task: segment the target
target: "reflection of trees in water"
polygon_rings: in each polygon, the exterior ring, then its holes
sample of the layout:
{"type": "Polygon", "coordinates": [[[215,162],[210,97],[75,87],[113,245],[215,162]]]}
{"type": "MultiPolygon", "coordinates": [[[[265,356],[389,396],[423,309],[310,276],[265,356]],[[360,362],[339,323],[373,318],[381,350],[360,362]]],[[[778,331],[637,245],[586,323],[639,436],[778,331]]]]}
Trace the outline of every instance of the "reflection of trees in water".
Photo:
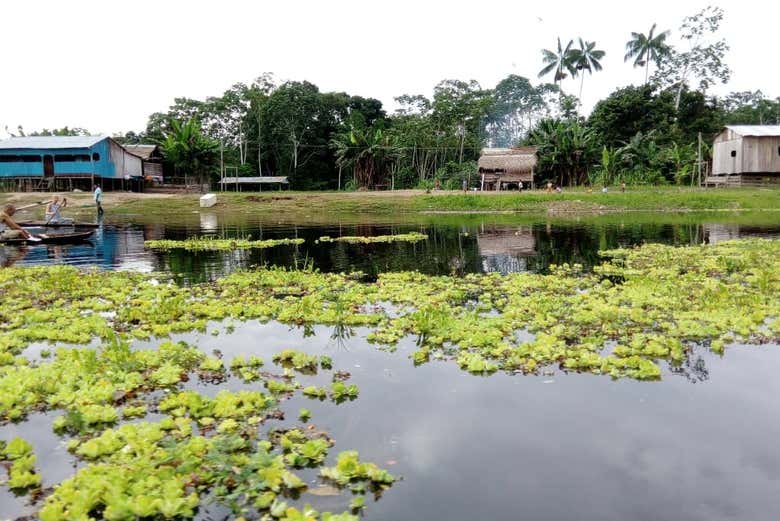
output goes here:
{"type": "Polygon", "coordinates": [[[348,351],[348,340],[353,336],[354,332],[352,328],[344,324],[335,325],[331,334],[330,339],[335,345],[338,350],[348,351]]]}
{"type": "MultiPolygon", "coordinates": [[[[301,246],[283,246],[262,250],[250,250],[237,256],[230,252],[172,252],[161,254],[161,265],[175,272],[187,274],[192,281],[207,280],[238,268],[257,266],[313,267],[324,272],[346,272],[363,271],[370,280],[385,271],[419,271],[423,273],[461,275],[466,273],[494,271],[505,273],[524,271],[546,272],[551,264],[578,263],[587,269],[602,262],[598,251],[620,247],[629,247],[648,242],[680,245],[701,243],[707,240],[712,225],[681,223],[672,224],[619,222],[576,224],[539,223],[531,225],[508,225],[494,224],[487,220],[482,223],[471,221],[467,224],[393,225],[389,224],[354,224],[311,227],[301,226],[264,226],[250,223],[219,231],[224,236],[250,236],[265,239],[299,237],[307,241],[301,246]],[[428,235],[428,240],[415,243],[348,244],[344,243],[316,244],[320,236],[327,235],[334,237],[348,235],[366,236],[404,233],[417,230],[428,235]]],[[[165,230],[165,238],[182,239],[199,234],[196,228],[165,230]]]]}
{"type": "Polygon", "coordinates": [[[677,366],[670,364],[669,369],[671,373],[683,377],[692,383],[703,382],[709,380],[709,371],[702,356],[696,353],[692,350],[689,350],[683,362],[677,366]]]}
{"type": "Polygon", "coordinates": [[[655,242],[667,244],[699,244],[703,237],[702,226],[698,224],[627,224],[587,225],[534,225],[533,230],[536,247],[536,254],[529,264],[530,268],[535,271],[546,271],[551,264],[577,263],[589,268],[602,262],[599,251],[621,247],[629,247],[648,242],[655,242]]]}

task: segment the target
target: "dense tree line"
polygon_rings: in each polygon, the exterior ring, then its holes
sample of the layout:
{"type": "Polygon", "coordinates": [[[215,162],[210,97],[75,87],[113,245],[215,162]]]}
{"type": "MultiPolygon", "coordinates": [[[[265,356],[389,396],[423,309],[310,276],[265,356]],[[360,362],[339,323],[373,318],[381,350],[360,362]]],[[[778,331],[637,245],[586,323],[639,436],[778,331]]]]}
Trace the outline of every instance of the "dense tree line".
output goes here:
{"type": "Polygon", "coordinates": [[[537,83],[518,75],[509,75],[490,89],[474,81],[447,79],[436,85],[430,98],[416,93],[396,97],[398,108],[389,115],[379,100],[337,92],[322,92],[311,82],[277,82],[271,74],[264,74],[250,84],[237,83],[221,95],[199,100],[178,97],[167,112],[151,114],[145,132],[122,135],[124,141],[162,143],[171,167],[180,173],[220,175],[220,163],[228,165],[227,174],[288,176],[294,189],[403,188],[425,186],[460,187],[463,181],[476,185],[476,162],[482,147],[507,147],[523,144],[536,145],[539,158],[537,178],[565,185],[627,183],[692,183],[698,164],[698,136],[703,136],[703,160],[708,158],[708,144],[725,123],[780,124],[780,99],[767,99],[760,91],[736,92],[720,98],[707,94],[712,85],[729,81],[730,70],[724,59],[728,46],[718,33],[723,14],[719,8],[709,7],[683,20],[679,29],[680,48],[668,44],[669,31],[652,26],[647,33],[633,32],[626,43],[624,60],[645,71],[644,85],[619,88],[597,103],[587,118],[583,116],[578,97],[563,91],[567,82],[575,82],[581,97],[585,77],[600,71],[606,52],[587,39],[560,40],[554,48],[543,50],[540,78],[551,75],[552,83],[537,83]]]}

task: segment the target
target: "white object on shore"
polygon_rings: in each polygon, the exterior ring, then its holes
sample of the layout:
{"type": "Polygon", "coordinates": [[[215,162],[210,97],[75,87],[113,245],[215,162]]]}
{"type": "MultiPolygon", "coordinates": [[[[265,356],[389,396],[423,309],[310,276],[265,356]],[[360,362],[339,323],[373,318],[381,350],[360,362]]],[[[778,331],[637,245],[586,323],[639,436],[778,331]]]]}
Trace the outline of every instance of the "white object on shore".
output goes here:
{"type": "Polygon", "coordinates": [[[206,208],[213,207],[217,202],[216,194],[210,193],[204,195],[200,197],[200,208],[206,208]]]}

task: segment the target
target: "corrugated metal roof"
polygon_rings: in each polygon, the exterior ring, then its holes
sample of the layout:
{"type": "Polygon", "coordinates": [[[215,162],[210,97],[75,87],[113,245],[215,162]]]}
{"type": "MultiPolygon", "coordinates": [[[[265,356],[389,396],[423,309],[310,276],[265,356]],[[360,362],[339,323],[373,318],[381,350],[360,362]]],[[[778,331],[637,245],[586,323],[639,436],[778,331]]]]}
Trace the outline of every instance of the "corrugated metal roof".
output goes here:
{"type": "Polygon", "coordinates": [[[149,159],[152,154],[159,148],[158,145],[140,144],[129,144],[124,146],[124,148],[133,154],[144,159],[149,159]]]}
{"type": "Polygon", "coordinates": [[[257,183],[261,184],[268,183],[288,183],[288,178],[285,176],[263,176],[261,177],[225,177],[221,178],[220,183],[228,184],[233,183],[243,184],[248,183],[253,184],[257,183]]]}
{"type": "Polygon", "coordinates": [[[88,148],[103,140],[108,138],[108,136],[29,136],[27,137],[12,137],[6,140],[0,141],[0,149],[58,149],[81,148],[88,148]]]}
{"type": "Polygon", "coordinates": [[[726,128],[742,136],[759,136],[780,137],[780,125],[727,125],[726,128]]]}

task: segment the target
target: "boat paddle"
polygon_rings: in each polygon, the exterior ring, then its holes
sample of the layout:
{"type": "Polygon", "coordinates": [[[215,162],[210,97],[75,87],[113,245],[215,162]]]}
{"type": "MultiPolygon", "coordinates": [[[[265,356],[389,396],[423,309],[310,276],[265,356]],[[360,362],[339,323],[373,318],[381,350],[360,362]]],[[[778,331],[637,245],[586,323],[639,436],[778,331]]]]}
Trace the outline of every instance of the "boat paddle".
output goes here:
{"type": "Polygon", "coordinates": [[[47,203],[49,201],[40,201],[42,202],[38,202],[19,207],[16,208],[17,211],[23,210],[42,205],[47,203]]]}

